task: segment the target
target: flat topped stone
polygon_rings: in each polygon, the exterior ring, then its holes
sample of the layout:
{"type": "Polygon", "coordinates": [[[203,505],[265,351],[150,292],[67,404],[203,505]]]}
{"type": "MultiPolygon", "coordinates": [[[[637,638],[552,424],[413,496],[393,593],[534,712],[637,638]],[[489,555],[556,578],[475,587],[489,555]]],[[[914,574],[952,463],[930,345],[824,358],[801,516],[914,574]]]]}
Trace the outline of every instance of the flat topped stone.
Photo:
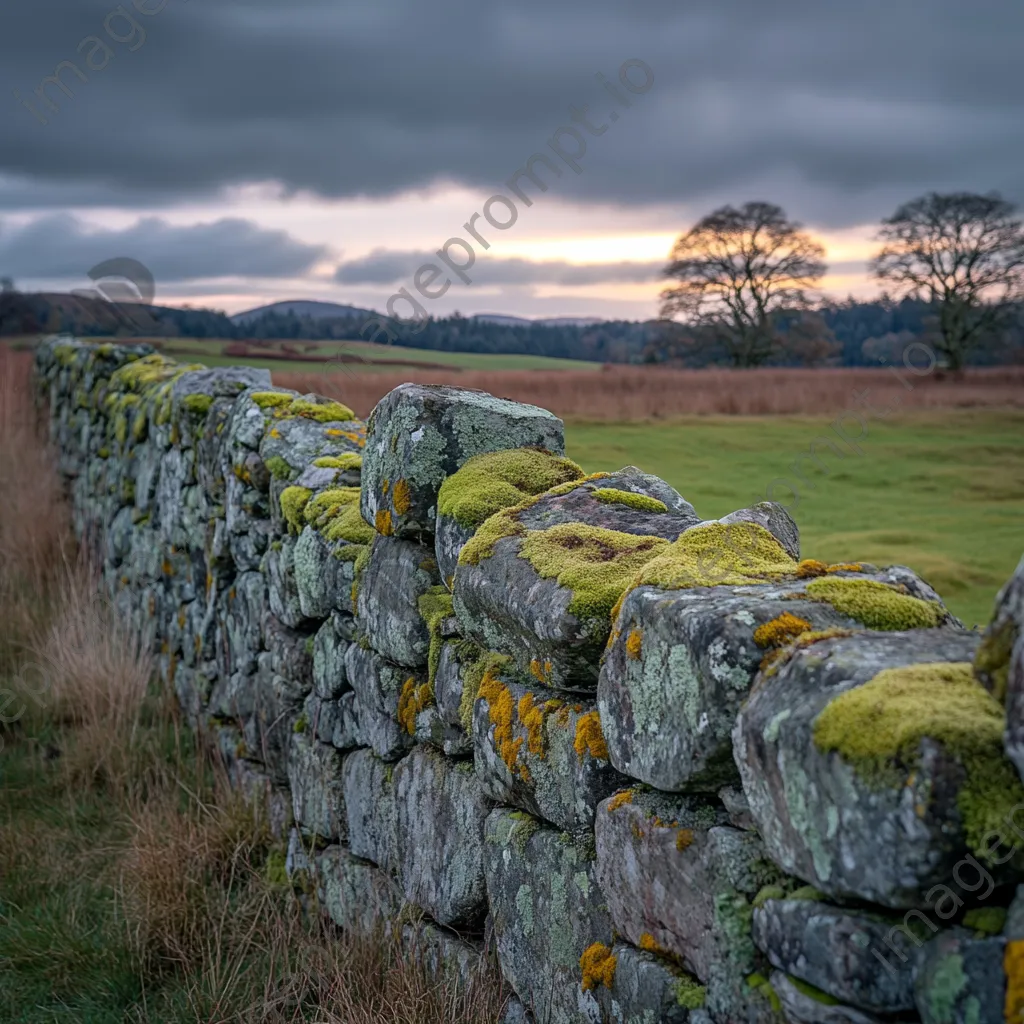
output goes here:
{"type": "Polygon", "coordinates": [[[381,533],[416,538],[434,533],[438,492],[443,481],[473,456],[502,449],[538,446],[560,455],[564,452],[564,429],[561,420],[542,408],[497,398],[484,392],[437,385],[403,384],[384,397],[370,414],[363,470],[362,511],[365,520],[376,525],[381,533]]]}

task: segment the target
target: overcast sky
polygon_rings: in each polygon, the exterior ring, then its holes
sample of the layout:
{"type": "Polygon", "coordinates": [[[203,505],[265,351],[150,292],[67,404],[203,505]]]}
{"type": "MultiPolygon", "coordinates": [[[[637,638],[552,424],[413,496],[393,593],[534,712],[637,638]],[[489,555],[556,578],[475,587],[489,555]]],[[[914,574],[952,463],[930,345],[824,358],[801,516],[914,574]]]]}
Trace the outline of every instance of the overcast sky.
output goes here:
{"type": "MultiPolygon", "coordinates": [[[[202,303],[234,311],[277,298],[319,298],[379,307],[431,256],[498,192],[531,154],[545,151],[561,174],[538,167],[550,186],[544,194],[525,182],[532,206],[519,201],[514,224],[502,230],[478,220],[491,247],[429,310],[646,317],[657,312],[658,274],[675,236],[716,205],[759,199],[776,202],[824,238],[831,259],[830,292],[873,292],[863,272],[874,224],[902,201],[928,190],[997,190],[1024,201],[1024,87],[1020,70],[1024,7],[1020,0],[857,0],[853,3],[746,0],[505,0],[499,5],[461,0],[125,0],[3,0],[0,21],[0,270],[25,289],[85,287],[90,266],[117,255],[140,259],[156,275],[157,301],[202,303]],[[586,151],[571,169],[548,145],[575,107],[586,151]],[[41,82],[66,60],[60,79],[72,96],[41,82]],[[631,59],[631,70],[632,94],[619,83],[620,66],[631,59]],[[619,92],[617,99],[595,79],[599,73],[619,92]]],[[[576,140],[564,132],[557,145],[571,153],[576,140]]]]}

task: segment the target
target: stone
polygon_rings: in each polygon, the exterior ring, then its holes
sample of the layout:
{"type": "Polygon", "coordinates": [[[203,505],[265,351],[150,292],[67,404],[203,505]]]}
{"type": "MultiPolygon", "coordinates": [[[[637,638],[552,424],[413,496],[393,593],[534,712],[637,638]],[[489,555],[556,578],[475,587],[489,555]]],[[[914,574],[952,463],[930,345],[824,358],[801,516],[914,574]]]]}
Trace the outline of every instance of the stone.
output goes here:
{"type": "MultiPolygon", "coordinates": [[[[835,898],[860,898],[894,908],[922,906],[931,887],[947,883],[961,859],[991,846],[989,828],[1000,828],[1017,803],[1018,780],[1001,752],[998,706],[971,679],[969,666],[978,643],[977,635],[951,628],[890,633],[864,633],[823,640],[792,653],[775,675],[762,679],[739,714],[734,732],[735,755],[752,813],[772,858],[786,870],[835,898]],[[837,750],[820,748],[822,721],[833,723],[831,737],[839,732],[841,708],[850,706],[848,695],[872,682],[871,725],[856,724],[838,740],[847,743],[883,734],[887,706],[901,729],[913,729],[916,717],[923,732],[914,749],[874,776],[837,750]],[[994,729],[996,738],[973,757],[986,774],[974,780],[952,750],[929,736],[929,729],[962,730],[967,707],[974,713],[979,737],[994,729]],[[905,705],[878,688],[888,682],[936,693],[937,706],[918,698],[905,705]],[[960,803],[960,793],[990,785],[970,803],[960,803]],[[834,700],[836,711],[823,715],[834,700]]],[[[991,868],[997,883],[1014,870],[1006,865],[991,868]]]]}
{"type": "Polygon", "coordinates": [[[779,971],[773,971],[770,980],[771,988],[780,1002],[787,1021],[797,1024],[882,1024],[881,1019],[853,1008],[822,999],[808,988],[779,971]]]}
{"type": "Polygon", "coordinates": [[[729,514],[717,521],[727,526],[744,523],[753,523],[763,527],[776,538],[790,557],[798,561],[800,557],[800,547],[799,528],[788,512],[785,506],[774,502],[762,502],[729,514]]]}
{"type": "Polygon", "coordinates": [[[377,535],[374,540],[368,561],[358,581],[357,620],[371,646],[383,656],[400,665],[416,668],[426,665],[430,641],[428,626],[419,611],[418,599],[439,583],[433,552],[429,549],[406,540],[377,535]]]}
{"type": "Polygon", "coordinates": [[[790,615],[812,630],[863,628],[825,603],[790,598],[802,594],[804,581],[783,585],[665,590],[644,585],[630,591],[622,604],[600,674],[597,695],[611,762],[622,772],[667,791],[703,790],[711,792],[738,779],[732,752],[732,728],[764,659],[773,649],[754,640],[758,628],[790,615]]]}
{"type": "MultiPolygon", "coordinates": [[[[289,481],[299,476],[318,459],[349,453],[361,454],[364,428],[362,422],[355,419],[339,421],[320,421],[302,416],[287,416],[277,419],[272,411],[270,419],[272,425],[260,439],[259,454],[266,465],[274,467],[276,478],[289,481]]],[[[300,401],[323,403],[328,401],[313,395],[301,396],[300,401]]]]}
{"type": "Polygon", "coordinates": [[[455,473],[472,456],[501,449],[540,446],[561,455],[564,450],[563,422],[546,410],[497,398],[479,391],[436,385],[401,384],[379,402],[369,417],[362,473],[362,515],[382,533],[414,539],[433,535],[438,491],[445,477],[455,473]]]}
{"type": "Polygon", "coordinates": [[[327,848],[317,859],[317,884],[320,901],[331,920],[343,930],[364,935],[373,935],[398,918],[403,906],[403,900],[392,880],[380,869],[354,855],[343,847],[335,845],[327,848]]]}
{"type": "Polygon", "coordinates": [[[295,553],[297,542],[295,537],[287,536],[272,542],[264,557],[262,567],[267,579],[269,606],[274,615],[287,625],[294,628],[305,627],[308,623],[310,618],[303,610],[295,572],[295,553]]]}
{"type": "Polygon", "coordinates": [[[611,631],[611,610],[640,567],[688,527],[700,521],[692,507],[666,483],[631,466],[619,472],[547,492],[526,506],[493,516],[463,550],[454,580],[454,607],[464,634],[486,649],[512,656],[522,671],[557,689],[594,689],[599,661],[611,631]]]}
{"type": "Polygon", "coordinates": [[[775,968],[803,980],[836,1000],[871,1012],[889,1014],[914,1008],[912,965],[893,958],[894,950],[905,962],[912,951],[910,941],[901,930],[902,919],[886,917],[880,914],[833,906],[815,899],[768,899],[753,911],[753,939],[775,968]]]}
{"type": "Polygon", "coordinates": [[[595,874],[592,848],[567,834],[543,827],[527,814],[500,808],[493,810],[486,820],[484,854],[488,901],[493,918],[494,933],[500,968],[517,996],[537,1020],[552,1024],[601,1023],[601,1010],[593,991],[581,991],[582,975],[579,958],[596,942],[611,947],[613,930],[595,874]]]}
{"type": "Polygon", "coordinates": [[[1006,1021],[1019,1019],[1021,1004],[1017,1003],[1013,1018],[1007,1003],[1007,982],[1004,966],[1006,940],[1002,937],[978,939],[962,929],[952,929],[936,936],[920,950],[915,975],[915,994],[917,1009],[924,1024],[1002,1024],[1006,1021]]]}
{"type": "Polygon", "coordinates": [[[309,526],[305,526],[295,543],[293,557],[294,575],[300,611],[305,618],[326,618],[333,610],[352,614],[352,585],[354,581],[354,559],[346,556],[357,546],[344,542],[330,542],[309,526]]]}
{"type": "Polygon", "coordinates": [[[376,864],[390,874],[396,872],[398,864],[397,809],[395,798],[394,767],[384,762],[369,750],[359,750],[344,758],[342,778],[347,825],[349,849],[356,856],[376,864]]]}
{"type": "Polygon", "coordinates": [[[465,991],[486,972],[488,965],[482,942],[464,939],[424,921],[414,924],[407,924],[402,928],[401,939],[408,960],[423,966],[431,978],[441,979],[465,991]]]}
{"type": "Polygon", "coordinates": [[[518,807],[566,831],[592,826],[598,802],[631,783],[610,766],[594,701],[584,698],[572,699],[537,684],[529,685],[518,680],[514,673],[498,671],[486,674],[474,707],[473,744],[476,773],[487,796],[497,802],[518,807]]]}
{"type": "Polygon", "coordinates": [[[767,1014],[763,1019],[772,1019],[768,1000],[742,980],[759,970],[760,960],[751,937],[752,899],[764,886],[778,881],[781,873],[769,862],[760,839],[753,833],[730,828],[724,808],[697,797],[678,797],[635,789],[618,794],[599,805],[595,826],[597,876],[617,933],[639,947],[679,958],[708,987],[707,1004],[711,1013],[729,1021],[767,1014]]]}
{"type": "Polygon", "coordinates": [[[342,752],[366,745],[359,719],[357,699],[353,691],[349,691],[336,700],[324,700],[313,694],[308,697],[304,706],[304,713],[311,732],[321,743],[327,744],[342,752]]]}
{"type": "Polygon", "coordinates": [[[986,628],[977,652],[974,665],[975,674],[996,699],[1005,704],[1007,716],[1005,744],[1008,755],[1024,779],[1024,557],[1014,574],[997,595],[992,619],[986,628]]]}
{"type": "Polygon", "coordinates": [[[628,1024],[686,1024],[692,1020],[691,1009],[698,1009],[704,996],[702,988],[693,978],[667,960],[652,953],[639,950],[626,943],[616,941],[611,951],[616,963],[611,988],[600,984],[591,990],[601,1009],[600,1020],[628,1024]]]}
{"type": "Polygon", "coordinates": [[[341,755],[335,748],[315,741],[307,724],[302,731],[293,732],[288,767],[288,781],[292,797],[293,818],[304,834],[328,842],[346,841],[347,835],[347,821],[344,805],[341,755]]]}
{"type": "Polygon", "coordinates": [[[351,689],[348,680],[345,664],[345,657],[350,644],[340,636],[332,620],[328,620],[321,625],[314,637],[312,674],[314,690],[318,696],[326,700],[336,700],[351,689]]]}
{"type": "Polygon", "coordinates": [[[396,766],[394,773],[395,804],[397,808],[398,876],[407,900],[423,909],[439,924],[454,927],[471,927],[481,922],[486,912],[483,867],[483,837],[484,821],[489,809],[470,763],[450,760],[427,747],[418,747],[396,766]]]}

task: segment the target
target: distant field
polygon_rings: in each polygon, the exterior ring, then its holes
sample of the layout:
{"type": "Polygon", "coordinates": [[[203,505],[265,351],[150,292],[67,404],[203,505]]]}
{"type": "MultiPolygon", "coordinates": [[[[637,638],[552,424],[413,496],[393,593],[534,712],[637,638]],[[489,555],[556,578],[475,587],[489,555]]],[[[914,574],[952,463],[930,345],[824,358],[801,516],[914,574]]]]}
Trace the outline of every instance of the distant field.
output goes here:
{"type": "MultiPolygon", "coordinates": [[[[802,467],[813,488],[804,486],[791,467],[796,457],[827,430],[827,420],[810,417],[704,417],[659,424],[567,424],[568,454],[588,471],[610,471],[631,463],[665,479],[694,504],[701,517],[713,518],[765,498],[768,485],[777,478],[790,479],[800,493],[792,512],[800,527],[804,555],[828,561],[859,559],[880,564],[907,564],[930,582],[967,626],[988,622],[995,593],[1012,573],[1024,551],[1024,410],[954,410],[908,414],[890,423],[871,422],[859,456],[843,445],[846,457],[840,460],[827,448],[819,449],[828,473],[817,471],[806,461],[802,467]]],[[[794,503],[794,496],[780,482],[773,496],[785,503],[794,503]]]]}
{"type": "Polygon", "coordinates": [[[405,367],[421,373],[425,364],[432,364],[440,371],[449,373],[453,371],[566,370],[589,372],[600,368],[600,364],[539,356],[442,352],[376,344],[363,341],[295,341],[270,343],[274,355],[287,355],[286,345],[303,355],[303,359],[262,358],[258,346],[248,345],[248,355],[227,356],[224,351],[232,342],[221,339],[159,339],[142,339],[156,345],[165,353],[176,358],[200,361],[212,366],[245,364],[281,372],[298,372],[322,374],[339,371],[338,357],[343,358],[345,367],[354,373],[394,373],[405,367]]]}

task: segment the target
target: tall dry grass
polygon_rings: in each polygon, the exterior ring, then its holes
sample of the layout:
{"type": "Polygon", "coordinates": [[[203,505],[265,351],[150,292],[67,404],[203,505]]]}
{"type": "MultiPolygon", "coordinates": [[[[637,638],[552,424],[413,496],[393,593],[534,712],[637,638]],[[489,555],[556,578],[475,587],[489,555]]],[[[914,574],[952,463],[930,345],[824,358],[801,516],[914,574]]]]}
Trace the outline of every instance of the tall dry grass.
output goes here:
{"type": "Polygon", "coordinates": [[[400,373],[290,372],[272,373],[276,384],[305,393],[314,392],[343,401],[364,418],[384,395],[403,382],[452,385],[483,390],[499,396],[544,407],[565,418],[619,422],[653,420],[695,415],[835,415],[856,403],[856,395],[868,391],[867,400],[879,409],[896,402],[900,409],[926,409],[983,406],[1024,406],[1024,367],[1014,366],[968,370],[958,378],[936,372],[922,377],[900,369],[909,389],[889,369],[831,369],[681,370],[663,367],[612,366],[597,371],[407,371],[400,373]]]}
{"type": "Polygon", "coordinates": [[[53,452],[47,444],[32,400],[29,355],[0,350],[0,1018],[38,1020],[44,1001],[60,1019],[79,1019],[84,991],[92,1002],[108,1000],[106,1018],[149,1024],[300,1024],[494,1024],[507,998],[496,972],[490,968],[464,986],[436,977],[391,934],[339,935],[326,923],[312,893],[299,894],[283,876],[284,851],[259,812],[229,789],[222,766],[179,721],[172,697],[153,686],[151,661],[101,595],[94,575],[76,554],[53,452]]]}

